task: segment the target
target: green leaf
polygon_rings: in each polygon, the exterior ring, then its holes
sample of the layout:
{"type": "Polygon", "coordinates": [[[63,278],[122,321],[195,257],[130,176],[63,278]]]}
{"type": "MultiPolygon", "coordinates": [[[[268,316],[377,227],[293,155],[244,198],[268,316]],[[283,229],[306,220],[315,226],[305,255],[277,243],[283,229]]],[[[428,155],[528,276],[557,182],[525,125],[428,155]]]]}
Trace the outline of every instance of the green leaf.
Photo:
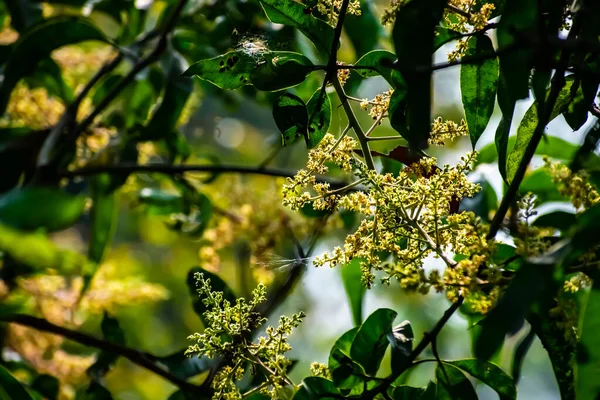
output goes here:
{"type": "Polygon", "coordinates": [[[500,397],[500,400],[516,400],[517,396],[517,390],[513,378],[507,374],[498,366],[492,363],[475,359],[465,359],[461,360],[447,361],[445,363],[450,364],[470,374],[496,391],[500,397]]]}
{"type": "Polygon", "coordinates": [[[45,374],[42,374],[37,376],[31,384],[31,388],[38,393],[48,400],[57,400],[59,393],[59,388],[60,384],[57,378],[53,376],[45,374]]]}
{"type": "MultiPolygon", "coordinates": [[[[493,112],[495,102],[498,79],[498,62],[496,58],[491,58],[483,61],[481,64],[465,64],[461,65],[460,85],[461,85],[462,100],[465,111],[466,119],[473,148],[486,128],[493,112]]],[[[468,41],[468,47],[466,53],[467,57],[472,56],[477,57],[493,53],[494,49],[491,41],[488,36],[484,34],[471,37],[468,41]]]]}
{"type": "Polygon", "coordinates": [[[100,384],[96,381],[92,381],[86,389],[82,391],[78,392],[75,400],[112,400],[113,398],[110,392],[100,384]]]}
{"type": "Polygon", "coordinates": [[[0,400],[32,400],[32,399],[28,392],[24,388],[10,373],[4,366],[0,365],[0,400]]]}
{"type": "Polygon", "coordinates": [[[154,140],[164,137],[166,133],[174,130],[187,101],[193,90],[193,81],[181,76],[184,71],[187,64],[183,58],[177,53],[171,52],[166,59],[167,79],[161,102],[153,112],[151,117],[145,128],[143,135],[144,139],[154,140]]]}
{"type": "Polygon", "coordinates": [[[481,324],[482,330],[475,347],[475,354],[479,360],[488,360],[503,343],[505,335],[514,331],[522,322],[533,303],[551,283],[553,270],[552,265],[527,263],[517,270],[510,284],[496,305],[488,314],[481,324]]]}
{"type": "Polygon", "coordinates": [[[329,399],[340,398],[340,391],[334,386],[333,382],[321,377],[309,377],[304,379],[300,388],[293,397],[294,400],[306,400],[329,399]]]}
{"type": "Polygon", "coordinates": [[[451,41],[460,39],[460,38],[464,37],[462,33],[446,28],[439,26],[438,25],[435,29],[436,34],[434,39],[434,43],[433,47],[435,52],[441,47],[447,43],[451,41]]]}
{"type": "Polygon", "coordinates": [[[197,76],[202,79],[210,82],[222,89],[234,90],[250,84],[250,74],[256,67],[256,60],[243,51],[232,51],[225,54],[212,58],[198,61],[190,66],[183,74],[183,76],[197,76]]]}
{"type": "Polygon", "coordinates": [[[188,273],[187,278],[187,283],[188,289],[192,298],[192,305],[195,312],[201,319],[205,327],[208,326],[204,317],[204,312],[208,309],[203,301],[203,297],[198,294],[197,282],[195,277],[196,273],[202,273],[205,279],[209,279],[212,291],[217,292],[223,292],[223,298],[233,304],[235,304],[237,298],[235,294],[225,281],[224,281],[217,275],[199,267],[192,267],[188,273]]]}
{"type": "MultiPolygon", "coordinates": [[[[509,151],[508,155],[506,171],[508,181],[511,182],[523,158],[527,145],[528,145],[539,122],[538,118],[537,101],[526,112],[521,122],[517,131],[517,138],[514,147],[509,151]]],[[[567,103],[569,99],[571,86],[573,83],[573,79],[567,79],[566,83],[559,95],[553,109],[548,122],[552,121],[555,118],[561,113],[563,108],[567,103]]]]}
{"type": "Polygon", "coordinates": [[[372,2],[368,0],[360,0],[360,15],[347,14],[344,21],[344,29],[350,40],[357,55],[364,54],[376,48],[383,30],[378,17],[374,13],[372,2]]]}
{"type": "Polygon", "coordinates": [[[324,61],[328,59],[334,36],[334,29],[324,21],[316,18],[306,12],[307,6],[293,0],[259,0],[267,16],[271,22],[290,26],[300,31],[312,41],[324,61]]]}
{"type": "Polygon", "coordinates": [[[113,74],[115,75],[110,75],[103,80],[102,80],[93,93],[92,98],[92,103],[95,107],[103,100],[110,91],[117,87],[118,83],[122,80],[123,76],[118,74],[113,74]]]}
{"type": "Polygon", "coordinates": [[[32,268],[33,272],[45,272],[45,270],[53,270],[57,273],[67,276],[78,275],[78,276],[87,274],[94,265],[88,261],[86,257],[78,253],[71,251],[58,248],[55,244],[46,237],[38,232],[34,233],[27,233],[13,229],[8,226],[0,224],[0,250],[9,256],[16,262],[32,268]]]}
{"type": "Polygon", "coordinates": [[[357,74],[365,78],[381,75],[395,90],[405,90],[406,85],[399,71],[392,69],[391,66],[396,59],[397,58],[394,53],[384,50],[374,50],[367,53],[358,60],[354,65],[358,67],[372,67],[368,69],[353,69],[357,74]]]}
{"type": "Polygon", "coordinates": [[[4,113],[12,91],[14,87],[20,79],[30,74],[35,70],[39,62],[50,56],[51,52],[63,46],[91,40],[106,41],[105,35],[85,18],[69,16],[71,17],[58,17],[46,20],[23,34],[16,43],[12,53],[4,69],[4,78],[0,87],[0,114],[4,113]]]}
{"type": "Polygon", "coordinates": [[[576,91],[565,108],[563,115],[566,121],[573,130],[577,130],[583,126],[587,120],[589,111],[593,103],[599,88],[599,80],[593,77],[583,76],[578,86],[576,91]]]}
{"type": "Polygon", "coordinates": [[[306,57],[298,53],[280,51],[282,52],[268,52],[264,54],[264,61],[258,64],[255,69],[251,72],[250,77],[251,82],[258,90],[265,91],[276,91],[292,87],[302,83],[305,79],[307,74],[313,70],[313,63],[306,57]]]}
{"type": "Polygon", "coordinates": [[[525,177],[520,187],[521,193],[526,193],[530,192],[536,195],[536,201],[540,204],[552,201],[566,201],[569,199],[558,191],[557,185],[553,181],[546,168],[541,168],[534,171],[525,177]]]}
{"type": "Polygon", "coordinates": [[[441,400],[477,400],[478,398],[476,393],[471,383],[461,370],[445,362],[443,362],[436,367],[437,388],[438,388],[436,399],[441,400]]]}
{"type": "Polygon", "coordinates": [[[426,148],[430,130],[431,117],[430,113],[431,103],[431,70],[427,68],[432,62],[432,55],[434,51],[435,29],[442,17],[446,4],[444,0],[427,1],[413,1],[403,5],[397,12],[392,34],[399,67],[406,82],[407,90],[406,98],[407,102],[406,117],[409,132],[400,132],[409,142],[411,147],[419,149],[426,148]],[[421,72],[424,67],[425,71],[421,72]]]}
{"type": "Polygon", "coordinates": [[[137,80],[134,84],[130,85],[126,88],[121,96],[126,100],[124,106],[125,124],[125,128],[131,128],[137,125],[144,124],[148,117],[149,112],[155,101],[155,94],[152,86],[148,80],[137,80]]]}
{"type": "Polygon", "coordinates": [[[118,205],[115,193],[111,190],[112,186],[112,180],[110,174],[101,174],[94,177],[90,180],[92,204],[90,212],[91,224],[91,231],[90,242],[88,250],[88,258],[95,263],[99,264],[102,260],[106,250],[110,244],[116,228],[118,209],[118,205]]]}
{"type": "Polygon", "coordinates": [[[0,222],[7,224],[20,229],[29,230],[44,228],[50,231],[57,231],[65,229],[76,223],[84,212],[86,197],[71,195],[57,188],[27,186],[22,188],[14,189],[0,196],[0,222]]]}
{"type": "Polygon", "coordinates": [[[344,286],[349,302],[352,314],[354,325],[357,326],[362,323],[362,305],[366,289],[364,285],[362,284],[361,279],[362,274],[360,266],[360,259],[354,258],[352,261],[341,268],[341,273],[344,286]]]}
{"type": "Polygon", "coordinates": [[[9,1],[4,2],[10,14],[11,20],[11,26],[20,33],[24,32],[30,27],[43,20],[42,7],[38,2],[30,0],[9,1]]]}
{"type": "Polygon", "coordinates": [[[535,333],[532,328],[528,333],[519,343],[516,347],[514,352],[512,364],[511,369],[511,373],[516,385],[520,378],[522,366],[526,356],[535,338],[535,333]]]}
{"type": "Polygon", "coordinates": [[[330,126],[331,118],[331,105],[329,97],[326,92],[322,92],[320,88],[316,91],[308,102],[306,107],[309,116],[308,133],[306,137],[306,144],[309,149],[313,148],[318,145],[325,135],[330,126]]]}
{"type": "Polygon", "coordinates": [[[336,380],[335,371],[346,363],[350,358],[350,354],[352,343],[360,327],[357,326],[347,331],[341,336],[340,336],[331,349],[328,361],[328,367],[338,387],[340,386],[338,380],[336,380]]]}
{"type": "Polygon", "coordinates": [[[395,311],[383,308],[377,310],[370,315],[360,327],[353,341],[350,351],[350,355],[353,360],[363,367],[366,373],[370,375],[375,375],[383,358],[386,349],[388,345],[387,335],[391,332],[393,321],[397,315],[395,311]]]}
{"type": "Polygon", "coordinates": [[[401,323],[392,329],[392,331],[387,334],[388,340],[391,346],[392,352],[391,356],[392,360],[392,372],[396,377],[408,367],[407,363],[413,348],[414,333],[413,333],[410,321],[406,320],[401,323]]]}
{"type": "Polygon", "coordinates": [[[198,357],[190,357],[185,355],[185,349],[172,354],[158,359],[160,363],[166,367],[170,373],[182,379],[186,380],[216,367],[220,361],[219,358],[210,358],[205,355],[198,357]]]}
{"type": "Polygon", "coordinates": [[[282,135],[282,145],[286,146],[295,142],[298,138],[306,135],[308,120],[308,112],[304,101],[297,96],[290,93],[283,93],[278,99],[273,108],[273,118],[282,135]]]}
{"type": "Polygon", "coordinates": [[[504,181],[507,182],[506,161],[508,148],[508,142],[512,123],[516,100],[511,99],[506,79],[501,70],[498,84],[497,97],[499,106],[502,113],[502,117],[495,134],[495,141],[498,157],[498,168],[501,176],[504,181]]]}
{"type": "MultiPolygon", "coordinates": [[[[99,380],[101,378],[111,369],[118,358],[120,354],[102,350],[99,353],[95,362],[87,370],[88,375],[95,380],[99,380]]],[[[114,344],[123,345],[125,344],[125,336],[124,332],[120,326],[118,320],[112,317],[107,313],[105,311],[101,324],[101,329],[105,340],[114,344]]]]}
{"type": "Polygon", "coordinates": [[[391,396],[393,400],[419,400],[423,399],[424,391],[425,393],[425,388],[419,388],[407,386],[399,386],[394,389],[392,396],[391,396]]]}
{"type": "MultiPolygon", "coordinates": [[[[502,17],[497,29],[498,45],[498,49],[506,49],[521,45],[523,42],[523,37],[527,37],[531,34],[537,34],[538,11],[537,6],[537,0],[507,0],[502,12],[502,17]]],[[[529,91],[529,79],[532,61],[534,54],[532,49],[527,48],[513,51],[506,51],[499,55],[499,59],[501,74],[505,77],[506,81],[508,98],[513,101],[528,97],[529,91]]]]}
{"type": "Polygon", "coordinates": [[[477,182],[482,188],[474,197],[466,197],[461,200],[459,208],[459,211],[472,211],[485,222],[490,222],[490,214],[498,208],[498,202],[497,195],[493,187],[487,180],[477,182]]]}
{"type": "Polygon", "coordinates": [[[73,91],[64,80],[59,65],[51,58],[47,58],[40,61],[35,71],[24,79],[29,88],[40,87],[45,88],[48,92],[49,95],[61,98],[66,105],[73,100],[73,91]]]}
{"type": "Polygon", "coordinates": [[[564,232],[568,231],[577,221],[576,215],[572,213],[563,211],[555,211],[550,213],[542,215],[535,219],[533,226],[545,227],[549,227],[557,229],[564,232]]]}
{"type": "Polygon", "coordinates": [[[166,215],[174,213],[180,213],[184,212],[184,200],[180,194],[168,191],[158,189],[144,188],[139,192],[138,197],[139,203],[147,206],[147,212],[151,215],[166,215]]]}
{"type": "MultiPolygon", "coordinates": [[[[546,135],[540,142],[540,143],[536,149],[535,155],[545,155],[557,160],[571,161],[577,152],[578,147],[577,145],[555,136],[546,135]]],[[[498,154],[494,143],[485,146],[480,150],[477,158],[476,165],[491,163],[498,161],[498,154]]],[[[507,144],[508,148],[513,148],[516,142],[516,136],[508,138],[507,144]]]]}
{"type": "Polygon", "coordinates": [[[600,391],[600,382],[598,379],[598,371],[600,371],[600,337],[598,333],[600,329],[600,281],[594,280],[593,286],[589,293],[586,305],[582,312],[582,317],[581,330],[579,331],[580,339],[577,350],[576,369],[575,380],[576,378],[576,395],[577,399],[596,399],[600,391]]]}

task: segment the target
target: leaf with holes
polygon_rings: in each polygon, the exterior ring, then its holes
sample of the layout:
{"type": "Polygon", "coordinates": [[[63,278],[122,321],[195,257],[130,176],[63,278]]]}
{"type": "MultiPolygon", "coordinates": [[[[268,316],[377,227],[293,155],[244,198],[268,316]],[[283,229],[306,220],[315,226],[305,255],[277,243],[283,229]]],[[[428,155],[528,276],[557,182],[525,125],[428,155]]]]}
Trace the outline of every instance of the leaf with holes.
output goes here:
{"type": "Polygon", "coordinates": [[[210,82],[216,86],[222,89],[234,90],[251,84],[250,77],[251,72],[256,68],[256,60],[245,52],[241,51],[232,51],[225,54],[212,58],[198,61],[190,66],[183,74],[183,76],[197,76],[202,79],[210,82]]]}
{"type": "Polygon", "coordinates": [[[313,148],[318,145],[325,135],[330,126],[331,118],[331,103],[328,95],[320,89],[318,89],[307,103],[308,121],[308,130],[306,138],[306,144],[309,149],[313,148]]]}

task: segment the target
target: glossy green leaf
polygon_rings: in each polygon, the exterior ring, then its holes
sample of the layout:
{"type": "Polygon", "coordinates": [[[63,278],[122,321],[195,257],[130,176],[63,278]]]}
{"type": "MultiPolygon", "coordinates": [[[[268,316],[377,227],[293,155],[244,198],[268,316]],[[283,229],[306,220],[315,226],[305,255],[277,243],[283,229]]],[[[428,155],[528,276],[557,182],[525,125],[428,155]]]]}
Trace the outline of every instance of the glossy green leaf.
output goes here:
{"type": "Polygon", "coordinates": [[[362,306],[366,288],[362,282],[361,279],[362,274],[360,266],[360,259],[354,258],[352,261],[341,268],[342,279],[346,293],[347,294],[352,314],[354,325],[357,326],[362,323],[362,306]]]}
{"type": "Polygon", "coordinates": [[[225,281],[215,274],[205,270],[200,267],[195,267],[190,269],[187,276],[187,286],[192,299],[192,305],[195,312],[201,319],[205,327],[208,326],[204,317],[204,312],[208,310],[207,306],[204,304],[203,299],[198,293],[196,275],[198,273],[202,273],[205,279],[210,280],[211,289],[215,292],[223,292],[223,298],[233,304],[236,302],[236,296],[235,294],[225,281]]]}
{"type": "Polygon", "coordinates": [[[328,56],[331,49],[334,36],[334,29],[324,21],[316,18],[306,11],[307,6],[293,0],[259,0],[267,16],[271,22],[290,26],[297,29],[310,39],[317,49],[324,61],[328,60],[328,56]]]}
{"type": "Polygon", "coordinates": [[[304,101],[297,96],[290,93],[283,93],[278,99],[273,108],[273,118],[282,135],[282,145],[286,146],[294,143],[297,139],[306,135],[308,120],[308,112],[304,101]]]}
{"type": "Polygon", "coordinates": [[[597,78],[587,76],[583,76],[578,86],[576,91],[569,101],[564,111],[564,117],[566,121],[573,130],[577,130],[583,126],[587,120],[590,108],[592,105],[597,94],[600,82],[597,78]]]}
{"type": "Polygon", "coordinates": [[[508,142],[512,123],[516,100],[512,99],[509,92],[508,84],[501,70],[498,83],[497,97],[498,103],[502,113],[502,117],[495,133],[495,140],[494,140],[498,156],[498,168],[501,176],[504,181],[507,181],[506,163],[508,148],[508,142]]]}
{"type": "Polygon", "coordinates": [[[406,320],[393,328],[392,331],[387,334],[388,340],[391,346],[391,357],[392,372],[396,377],[408,367],[408,361],[413,348],[414,334],[410,322],[406,320]]]}
{"type": "Polygon", "coordinates": [[[367,374],[372,375],[376,375],[388,344],[387,335],[391,332],[393,321],[397,315],[395,311],[383,308],[377,310],[370,315],[360,327],[353,341],[350,351],[350,355],[353,360],[362,366],[367,374]]]}
{"type": "Polygon", "coordinates": [[[331,121],[331,103],[327,93],[322,93],[320,88],[318,89],[307,103],[308,121],[308,130],[306,138],[306,144],[309,149],[313,148],[318,145],[328,131],[331,121]]]}
{"type": "Polygon", "coordinates": [[[441,400],[477,400],[478,398],[476,393],[472,385],[467,377],[461,370],[445,362],[443,362],[436,367],[437,389],[437,394],[436,399],[441,400]]]}
{"type": "Polygon", "coordinates": [[[39,62],[50,56],[51,52],[63,46],[91,40],[106,41],[104,34],[87,19],[79,17],[71,16],[67,17],[57,17],[47,20],[24,33],[16,43],[10,58],[4,69],[4,78],[0,87],[0,114],[4,113],[13,88],[21,78],[28,75],[35,70],[39,62]]]}
{"type": "Polygon", "coordinates": [[[193,83],[191,80],[181,76],[186,68],[187,63],[181,56],[174,52],[169,54],[165,62],[167,71],[166,81],[166,85],[159,105],[155,108],[143,134],[144,139],[148,139],[152,140],[164,137],[166,133],[175,129],[177,123],[182,113],[186,103],[193,90],[193,83]]]}
{"type": "MultiPolygon", "coordinates": [[[[472,145],[474,147],[486,128],[492,115],[496,97],[496,91],[498,80],[498,62],[496,58],[491,58],[483,61],[481,64],[465,64],[461,65],[460,83],[461,87],[462,100],[472,145]]],[[[472,37],[468,41],[468,47],[466,53],[466,57],[480,57],[495,52],[490,38],[486,35],[477,35],[472,37]]]]}
{"type": "MultiPolygon", "coordinates": [[[[506,172],[508,181],[511,182],[519,166],[522,161],[525,150],[531,139],[538,124],[538,116],[537,103],[534,103],[527,111],[524,116],[517,131],[517,138],[514,147],[509,151],[507,161],[506,172]]],[[[567,79],[566,84],[561,91],[555,104],[549,119],[549,122],[558,116],[563,108],[568,102],[570,94],[570,88],[573,83],[573,79],[567,79]]]]}
{"type": "Polygon", "coordinates": [[[516,400],[517,396],[517,390],[513,378],[506,373],[498,366],[492,363],[475,359],[464,359],[462,360],[446,361],[447,364],[450,364],[468,373],[496,391],[500,397],[501,400],[516,400]]]}
{"type": "Polygon", "coordinates": [[[258,64],[255,69],[251,72],[250,77],[252,83],[258,90],[267,91],[276,91],[292,87],[302,83],[305,79],[307,74],[313,70],[313,63],[306,57],[298,53],[280,51],[282,52],[268,52],[263,55],[264,61],[258,64]]]}
{"type": "MultiPolygon", "coordinates": [[[[537,33],[538,11],[537,7],[538,3],[537,0],[507,0],[502,12],[502,17],[497,29],[498,45],[500,49],[516,48],[524,43],[523,36],[537,33]]],[[[533,50],[528,48],[512,51],[507,51],[499,55],[500,69],[502,74],[506,80],[508,93],[508,97],[512,102],[527,97],[529,93],[529,80],[532,60],[534,55],[533,50]]]]}
{"type": "Polygon", "coordinates": [[[600,371],[600,337],[598,333],[600,329],[600,282],[594,280],[593,286],[589,293],[586,305],[582,313],[582,317],[581,330],[579,331],[580,341],[577,349],[576,370],[575,378],[577,399],[596,399],[600,391],[600,382],[598,379],[598,371],[600,371]]]}
{"type": "Polygon", "coordinates": [[[331,349],[328,361],[328,367],[333,381],[338,388],[343,389],[351,389],[363,386],[365,374],[363,368],[351,359],[350,354],[352,343],[359,329],[358,326],[346,332],[339,338],[331,349]]]}
{"type": "Polygon", "coordinates": [[[431,107],[431,70],[426,68],[432,64],[432,55],[434,51],[435,29],[442,17],[446,4],[444,0],[425,1],[412,1],[402,6],[397,12],[392,34],[399,67],[406,82],[407,89],[406,98],[407,102],[406,117],[408,132],[400,132],[409,142],[411,147],[419,149],[426,148],[429,136],[431,119],[430,111],[431,107]]]}
{"type": "Polygon", "coordinates": [[[33,400],[29,394],[21,384],[20,382],[16,380],[4,366],[0,365],[0,400],[13,400],[17,399],[22,400],[33,400]]]}
{"type": "Polygon", "coordinates": [[[304,379],[299,390],[296,393],[293,398],[295,400],[306,400],[331,399],[338,398],[341,396],[339,391],[331,381],[320,377],[309,377],[304,379]]]}
{"type": "Polygon", "coordinates": [[[28,186],[22,188],[14,189],[0,196],[0,222],[7,224],[20,229],[29,230],[44,228],[50,231],[56,231],[65,229],[76,223],[84,212],[85,202],[85,197],[72,195],[57,188],[28,186]]]}
{"type": "Polygon", "coordinates": [[[31,389],[38,393],[48,400],[57,400],[59,395],[59,391],[60,385],[59,381],[56,377],[49,375],[45,374],[41,374],[36,377],[31,384],[31,389]]]}
{"type": "MultiPolygon", "coordinates": [[[[539,156],[546,155],[553,159],[568,161],[572,160],[576,153],[578,148],[578,146],[561,138],[554,136],[546,135],[540,142],[534,154],[539,156]]],[[[482,147],[478,153],[476,165],[488,163],[492,163],[498,161],[498,154],[494,143],[482,147]]],[[[513,148],[516,142],[516,137],[514,136],[508,139],[507,144],[508,148],[513,148]]]]}
{"type": "Polygon", "coordinates": [[[475,355],[482,360],[488,360],[503,343],[505,335],[514,331],[523,321],[531,305],[542,293],[545,288],[551,284],[553,271],[551,265],[527,263],[517,270],[508,287],[494,308],[490,311],[482,322],[482,331],[475,347],[475,355]]]}
{"type": "MultiPolygon", "coordinates": [[[[95,362],[88,368],[87,373],[95,380],[102,378],[113,366],[119,356],[119,354],[103,350],[98,353],[98,355],[95,362]]],[[[112,317],[107,313],[105,311],[101,324],[101,329],[105,340],[114,344],[123,345],[125,344],[125,336],[124,332],[120,326],[118,320],[112,317]]]]}
{"type": "Polygon", "coordinates": [[[222,89],[233,90],[251,84],[250,77],[251,72],[256,68],[256,60],[245,52],[241,51],[232,51],[225,54],[212,58],[198,61],[190,66],[183,74],[183,76],[197,76],[202,79],[210,82],[222,89]]]}

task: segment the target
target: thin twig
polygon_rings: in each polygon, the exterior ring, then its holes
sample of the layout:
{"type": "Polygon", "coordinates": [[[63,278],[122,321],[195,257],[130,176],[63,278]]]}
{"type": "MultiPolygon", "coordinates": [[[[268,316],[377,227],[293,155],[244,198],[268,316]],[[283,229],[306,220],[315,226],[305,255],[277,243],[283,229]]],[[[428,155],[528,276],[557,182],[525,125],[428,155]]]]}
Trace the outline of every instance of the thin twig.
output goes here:
{"type": "Polygon", "coordinates": [[[0,321],[26,326],[37,330],[59,335],[63,337],[78,343],[105,351],[117,354],[142,367],[162,377],[183,390],[190,392],[198,392],[201,387],[188,382],[170,373],[161,367],[155,362],[160,359],[157,356],[103,340],[83,333],[53,324],[44,319],[24,314],[0,315],[0,321]]]}

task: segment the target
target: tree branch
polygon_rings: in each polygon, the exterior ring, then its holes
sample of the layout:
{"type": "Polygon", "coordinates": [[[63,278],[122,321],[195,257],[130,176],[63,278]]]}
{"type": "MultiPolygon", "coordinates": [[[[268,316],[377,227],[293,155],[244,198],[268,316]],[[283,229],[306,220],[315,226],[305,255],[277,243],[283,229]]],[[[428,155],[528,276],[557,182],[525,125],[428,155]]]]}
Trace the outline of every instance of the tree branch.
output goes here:
{"type": "Polygon", "coordinates": [[[9,323],[13,323],[49,333],[55,334],[84,345],[117,354],[167,380],[181,389],[188,392],[197,392],[201,390],[200,386],[188,382],[170,373],[156,364],[157,356],[103,340],[83,333],[53,324],[44,319],[24,314],[0,315],[0,321],[9,323]]]}
{"type": "MultiPolygon", "coordinates": [[[[115,165],[95,166],[85,167],[71,171],[65,171],[59,172],[58,176],[62,178],[67,178],[91,176],[103,173],[157,173],[173,175],[188,172],[236,173],[268,176],[277,177],[294,177],[297,172],[292,170],[264,167],[225,165],[205,165],[183,164],[176,165],[170,164],[151,164],[141,165],[134,163],[124,163],[115,165]]],[[[328,183],[334,188],[338,188],[346,186],[348,182],[333,179],[322,176],[316,178],[319,183],[328,183]]]]}

